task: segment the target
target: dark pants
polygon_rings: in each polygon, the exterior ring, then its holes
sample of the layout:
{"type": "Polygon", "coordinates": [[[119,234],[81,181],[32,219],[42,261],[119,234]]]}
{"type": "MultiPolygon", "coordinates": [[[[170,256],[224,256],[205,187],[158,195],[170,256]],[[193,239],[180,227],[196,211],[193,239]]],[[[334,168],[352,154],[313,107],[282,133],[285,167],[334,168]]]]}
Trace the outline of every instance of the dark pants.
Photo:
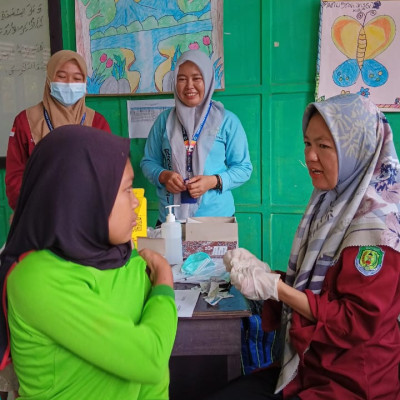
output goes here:
{"type": "MultiPolygon", "coordinates": [[[[274,394],[276,384],[279,374],[279,368],[269,368],[247,375],[239,377],[238,379],[232,381],[222,389],[204,398],[203,400],[244,400],[242,399],[251,400],[283,400],[282,393],[274,394]]],[[[296,396],[286,400],[302,400],[296,396]]]]}

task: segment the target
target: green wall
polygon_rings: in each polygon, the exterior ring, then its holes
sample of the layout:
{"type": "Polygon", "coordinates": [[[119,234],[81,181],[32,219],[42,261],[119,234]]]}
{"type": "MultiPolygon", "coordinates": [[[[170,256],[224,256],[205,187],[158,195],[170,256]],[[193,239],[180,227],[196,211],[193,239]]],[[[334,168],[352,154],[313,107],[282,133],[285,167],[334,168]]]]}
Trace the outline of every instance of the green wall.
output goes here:
{"type": "Polygon", "coordinates": [[[9,224],[9,218],[11,214],[11,210],[8,206],[5,191],[4,179],[5,171],[0,169],[0,182],[3,182],[0,186],[0,248],[4,243],[8,232],[9,224]]]}
{"type": "MultiPolygon", "coordinates": [[[[239,245],[248,249],[271,264],[272,268],[285,270],[294,233],[312,189],[306,169],[299,163],[304,159],[301,129],[302,113],[307,103],[313,100],[317,51],[319,15],[319,0],[304,0],[287,3],[280,0],[224,0],[224,13],[225,91],[216,93],[214,98],[224,103],[225,107],[238,115],[247,133],[254,170],[250,181],[234,191],[239,227],[239,245]]],[[[145,98],[141,96],[89,97],[88,104],[103,114],[109,122],[114,133],[123,136],[128,136],[126,101],[145,98]]],[[[154,188],[143,178],[139,165],[145,139],[133,139],[131,143],[131,157],[136,176],[134,186],[144,187],[148,203],[149,224],[154,224],[157,214],[157,201],[154,188]]],[[[63,38],[64,48],[75,49],[74,0],[62,0],[63,38]]],[[[400,132],[400,114],[387,114],[395,133],[396,143],[400,132]]],[[[0,222],[0,245],[4,240],[4,233],[7,229],[7,221],[0,222]]],[[[0,197],[2,208],[5,200],[0,197]]],[[[150,99],[156,96],[145,96],[150,99]]]]}

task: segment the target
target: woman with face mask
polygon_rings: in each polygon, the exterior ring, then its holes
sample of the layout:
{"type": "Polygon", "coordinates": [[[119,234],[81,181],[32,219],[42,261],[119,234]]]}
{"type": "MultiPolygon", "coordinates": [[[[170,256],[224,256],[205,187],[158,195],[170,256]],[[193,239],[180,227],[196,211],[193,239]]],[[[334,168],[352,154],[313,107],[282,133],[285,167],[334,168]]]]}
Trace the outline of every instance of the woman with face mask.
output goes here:
{"type": "Polygon", "coordinates": [[[43,99],[40,103],[23,111],[15,118],[9,139],[6,161],[6,175],[5,179],[6,193],[10,207],[14,210],[18,199],[23,175],[26,163],[36,144],[51,131],[59,126],[75,124],[89,126],[110,132],[110,128],[105,118],[97,112],[87,107],[85,103],[87,68],[84,60],[78,53],[68,50],[62,50],[52,55],[47,64],[47,73],[43,99]]]}

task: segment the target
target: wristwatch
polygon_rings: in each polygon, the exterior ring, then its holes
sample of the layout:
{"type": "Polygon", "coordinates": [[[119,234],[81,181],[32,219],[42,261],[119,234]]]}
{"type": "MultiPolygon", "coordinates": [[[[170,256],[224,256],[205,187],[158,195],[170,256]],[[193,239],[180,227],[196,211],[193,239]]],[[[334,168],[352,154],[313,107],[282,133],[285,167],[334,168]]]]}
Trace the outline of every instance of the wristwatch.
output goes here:
{"type": "Polygon", "coordinates": [[[215,174],[214,175],[217,179],[217,183],[215,187],[212,189],[222,192],[222,180],[220,176],[221,175],[215,174]]]}

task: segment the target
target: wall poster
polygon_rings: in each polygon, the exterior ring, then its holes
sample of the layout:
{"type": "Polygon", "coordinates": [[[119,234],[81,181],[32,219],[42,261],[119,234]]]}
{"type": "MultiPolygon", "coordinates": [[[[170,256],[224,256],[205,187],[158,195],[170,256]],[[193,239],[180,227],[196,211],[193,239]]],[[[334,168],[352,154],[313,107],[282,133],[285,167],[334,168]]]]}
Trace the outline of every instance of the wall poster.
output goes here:
{"type": "Polygon", "coordinates": [[[175,106],[175,102],[174,99],[158,99],[156,100],[133,100],[127,101],[128,124],[129,132],[129,138],[147,138],[154,123],[158,116],[164,111],[175,106]]]}
{"type": "Polygon", "coordinates": [[[368,97],[384,111],[400,111],[400,33],[396,30],[400,25],[400,1],[321,1],[319,48],[317,66],[316,100],[322,100],[343,93],[356,93],[368,97]]]}
{"type": "Polygon", "coordinates": [[[95,95],[118,94],[137,94],[171,92],[171,77],[177,58],[184,52],[190,49],[199,49],[209,55],[214,64],[216,81],[216,89],[224,89],[224,68],[222,24],[223,0],[101,0],[75,0],[76,44],[77,50],[85,59],[88,66],[88,93],[95,95]]]}

